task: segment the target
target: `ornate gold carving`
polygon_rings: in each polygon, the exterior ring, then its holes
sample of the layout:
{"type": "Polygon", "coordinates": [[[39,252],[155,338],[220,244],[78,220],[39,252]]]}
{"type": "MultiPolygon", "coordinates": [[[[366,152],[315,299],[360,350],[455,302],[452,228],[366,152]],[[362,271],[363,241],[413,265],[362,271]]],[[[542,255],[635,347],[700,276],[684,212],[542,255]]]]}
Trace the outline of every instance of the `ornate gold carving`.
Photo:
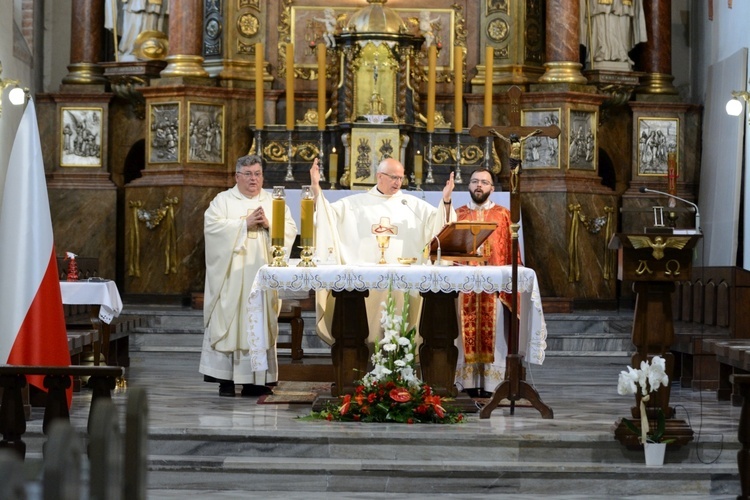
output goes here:
{"type": "Polygon", "coordinates": [[[666,240],[660,236],[656,236],[653,241],[648,236],[628,235],[628,238],[634,249],[651,248],[652,250],[652,257],[656,260],[661,260],[664,256],[664,250],[667,248],[683,249],[690,240],[690,237],[669,237],[666,240]]]}
{"type": "Polygon", "coordinates": [[[645,274],[643,273],[653,274],[653,271],[650,269],[648,264],[646,260],[639,260],[639,265],[635,272],[639,276],[645,274]]]}
{"type": "Polygon", "coordinates": [[[250,55],[254,55],[254,44],[248,44],[244,43],[240,40],[237,40],[237,53],[239,54],[250,55]]]}
{"type": "Polygon", "coordinates": [[[504,13],[508,13],[508,0],[486,0],[486,11],[487,15],[499,12],[504,13]]]}
{"type": "Polygon", "coordinates": [[[132,216],[132,224],[129,238],[128,265],[128,276],[140,277],[140,241],[138,221],[139,220],[138,213],[143,205],[143,201],[131,201],[129,204],[132,216]]]}
{"type": "Polygon", "coordinates": [[[237,21],[237,28],[239,33],[243,36],[249,38],[255,36],[258,32],[260,26],[260,22],[256,16],[249,13],[247,13],[240,16],[237,21]]]}
{"type": "Polygon", "coordinates": [[[680,271],[681,267],[679,262],[675,259],[671,259],[665,263],[665,276],[672,276],[676,277],[680,275],[680,271]]]}
{"type": "MultiPolygon", "coordinates": [[[[176,245],[176,232],[174,220],[174,206],[180,202],[177,197],[166,197],[161,206],[155,209],[149,210],[142,209],[143,203],[139,201],[137,202],[131,202],[130,206],[134,211],[134,215],[137,220],[145,223],[147,228],[151,230],[156,229],[166,218],[165,225],[167,234],[164,251],[165,259],[165,269],[164,274],[176,274],[178,265],[176,245]]],[[[135,232],[137,235],[137,223],[134,218],[135,232]]],[[[137,259],[131,259],[131,265],[135,261],[137,266],[137,259]]],[[[131,241],[131,253],[133,250],[133,245],[131,241]]],[[[138,270],[136,276],[140,276],[140,271],[138,270]]]]}
{"type": "Polygon", "coordinates": [[[239,9],[246,8],[253,8],[258,11],[260,11],[260,0],[238,0],[238,7],[239,9]]]}
{"type": "Polygon", "coordinates": [[[319,156],[319,150],[317,145],[313,143],[292,144],[290,148],[288,144],[282,143],[275,141],[271,141],[264,146],[263,151],[264,158],[270,161],[282,163],[289,161],[289,157],[290,149],[292,158],[298,157],[304,161],[308,162],[312,161],[319,156]]]}
{"type": "MultiPolygon", "coordinates": [[[[609,207],[605,207],[606,216],[591,218],[582,213],[582,209],[580,204],[568,204],[568,210],[572,217],[571,225],[568,237],[568,253],[569,263],[568,274],[569,272],[568,281],[572,283],[580,280],[580,270],[578,244],[579,226],[583,225],[590,234],[598,234],[606,224],[607,230],[605,233],[605,249],[609,230],[609,213],[613,210],[609,207]]],[[[607,271],[605,266],[604,276],[606,280],[607,271]]]]}
{"type": "MultiPolygon", "coordinates": [[[[436,165],[441,165],[447,163],[456,163],[458,159],[458,147],[452,147],[440,144],[433,145],[432,156],[432,163],[436,165]]],[[[473,165],[479,163],[484,157],[484,151],[477,145],[472,144],[465,146],[461,146],[460,151],[460,165],[473,165]]]]}
{"type": "Polygon", "coordinates": [[[311,109],[306,110],[303,120],[296,120],[297,125],[317,125],[318,115],[317,109],[313,108],[309,108],[311,109]]]}
{"type": "Polygon", "coordinates": [[[455,41],[454,45],[462,47],[466,47],[467,36],[466,25],[466,20],[463,14],[463,6],[459,5],[458,3],[454,3],[452,6],[455,12],[455,24],[454,29],[455,37],[455,41]]]}
{"type": "Polygon", "coordinates": [[[487,27],[487,37],[496,42],[500,42],[505,40],[509,36],[510,29],[506,21],[503,19],[498,18],[490,22],[487,27]]]}

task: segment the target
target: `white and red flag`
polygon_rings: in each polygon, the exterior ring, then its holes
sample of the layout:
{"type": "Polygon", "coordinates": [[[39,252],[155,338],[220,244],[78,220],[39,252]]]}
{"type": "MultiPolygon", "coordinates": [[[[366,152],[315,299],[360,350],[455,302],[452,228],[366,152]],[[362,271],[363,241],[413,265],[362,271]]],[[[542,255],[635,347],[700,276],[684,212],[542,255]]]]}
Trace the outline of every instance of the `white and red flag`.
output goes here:
{"type": "MultiPolygon", "coordinates": [[[[19,365],[70,366],[70,360],[53,237],[53,233],[40,139],[34,103],[30,100],[25,110],[15,137],[8,165],[0,211],[0,363],[19,365]]],[[[42,377],[29,377],[29,383],[44,390],[42,377]]],[[[68,391],[69,404],[72,392],[68,391]]]]}

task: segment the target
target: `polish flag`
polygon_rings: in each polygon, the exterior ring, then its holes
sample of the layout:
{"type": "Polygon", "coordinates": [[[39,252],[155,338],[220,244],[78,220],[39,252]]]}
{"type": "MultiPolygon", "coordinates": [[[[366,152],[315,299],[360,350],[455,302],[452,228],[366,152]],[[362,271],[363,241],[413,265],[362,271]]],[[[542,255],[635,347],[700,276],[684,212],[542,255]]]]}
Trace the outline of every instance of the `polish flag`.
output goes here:
{"type": "MultiPolygon", "coordinates": [[[[15,365],[71,366],[54,244],[49,202],[46,186],[43,160],[34,102],[30,99],[19,125],[10,155],[0,210],[0,322],[0,363],[15,365]]],[[[43,390],[43,376],[30,376],[29,383],[43,390]]],[[[67,396],[69,405],[72,394],[70,389],[67,396]]]]}

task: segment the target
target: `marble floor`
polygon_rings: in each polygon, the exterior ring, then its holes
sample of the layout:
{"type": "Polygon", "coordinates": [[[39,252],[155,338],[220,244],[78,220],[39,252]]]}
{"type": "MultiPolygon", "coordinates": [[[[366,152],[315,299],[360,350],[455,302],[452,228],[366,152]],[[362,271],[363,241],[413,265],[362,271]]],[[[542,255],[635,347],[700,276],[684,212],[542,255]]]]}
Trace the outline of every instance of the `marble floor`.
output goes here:
{"type": "MultiPolygon", "coordinates": [[[[127,374],[128,388],[145,387],[148,393],[151,442],[149,452],[149,498],[175,499],[188,497],[203,498],[421,498],[439,496],[454,498],[482,497],[516,499],[539,498],[735,498],[740,489],[736,476],[737,426],[740,410],[727,402],[717,402],[713,392],[695,392],[672,384],[672,402],[679,418],[690,421],[696,440],[673,457],[668,455],[663,471],[645,470],[637,454],[615,451],[622,447],[611,437],[615,420],[626,415],[634,401],[616,393],[618,373],[630,363],[624,356],[549,356],[542,366],[532,365],[526,379],[535,386],[543,401],[554,410],[554,420],[543,420],[534,409],[518,407],[512,417],[507,408],[498,407],[489,419],[480,419],[478,414],[471,415],[464,424],[443,426],[428,425],[348,424],[298,419],[310,413],[310,406],[295,404],[257,404],[257,398],[219,397],[216,384],[204,383],[197,371],[199,352],[133,352],[127,374]],[[508,440],[550,443],[549,457],[537,459],[540,464],[520,465],[515,467],[537,467],[537,478],[549,473],[569,485],[558,489],[552,484],[542,496],[537,488],[526,489],[522,480],[514,490],[474,490],[462,494],[459,486],[441,491],[395,493],[377,485],[370,491],[335,491],[330,484],[321,488],[307,468],[334,460],[327,454],[335,437],[378,441],[420,439],[431,442],[445,441],[446,448],[466,440],[508,440]],[[232,467],[227,457],[235,454],[236,442],[262,437],[280,444],[313,437],[328,440],[328,449],[309,452],[313,456],[289,461],[290,470],[248,486],[239,474],[213,479],[212,470],[195,455],[220,456],[218,468],[232,467]],[[651,477],[652,487],[634,490],[634,495],[617,494],[604,486],[593,490],[585,486],[587,474],[607,468],[630,477],[639,474],[651,477]],[[591,464],[571,464],[556,455],[565,444],[582,442],[601,447],[604,458],[593,459],[591,464]],[[660,487],[659,474],[683,474],[676,478],[707,472],[727,480],[720,487],[676,488],[666,478],[660,487]],[[207,436],[221,436],[210,452],[199,449],[210,445],[192,443],[207,436]],[[568,471],[581,477],[580,488],[565,480],[568,471]],[[177,467],[173,464],[193,459],[197,462],[192,467],[177,467]],[[298,488],[287,484],[303,476],[298,488]],[[266,483],[278,480],[278,488],[266,483]],[[607,458],[614,450],[618,457],[607,458]]],[[[85,431],[90,394],[85,390],[74,396],[71,420],[75,428],[85,431]]],[[[41,413],[35,409],[26,434],[41,433],[41,413]]],[[[434,456],[414,456],[402,463],[428,468],[434,456]]],[[[114,393],[114,402],[123,410],[128,389],[114,393]]],[[[252,469],[253,460],[282,460],[262,457],[236,459],[252,469]]],[[[486,468],[501,463],[487,459],[486,468]]],[[[269,453],[269,457],[279,457],[278,451],[269,453]]],[[[31,446],[29,454],[40,453],[31,446]]]]}

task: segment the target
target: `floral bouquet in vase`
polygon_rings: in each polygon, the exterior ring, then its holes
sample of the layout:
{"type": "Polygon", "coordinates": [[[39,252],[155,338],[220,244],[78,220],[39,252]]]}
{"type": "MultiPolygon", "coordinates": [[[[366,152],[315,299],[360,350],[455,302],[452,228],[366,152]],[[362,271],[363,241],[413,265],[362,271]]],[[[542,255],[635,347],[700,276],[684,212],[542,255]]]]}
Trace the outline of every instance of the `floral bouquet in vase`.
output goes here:
{"type": "Polygon", "coordinates": [[[341,398],[341,404],[333,404],[313,416],[330,420],[345,421],[419,423],[457,423],[463,420],[463,414],[447,410],[443,405],[444,401],[439,395],[433,394],[432,389],[420,380],[415,370],[416,336],[416,328],[408,325],[409,303],[405,301],[401,316],[396,313],[395,301],[389,288],[387,300],[383,305],[381,321],[385,336],[378,342],[376,351],[372,356],[373,369],[357,382],[354,394],[347,394],[341,398]]]}
{"type": "Polygon", "coordinates": [[[640,388],[640,411],[641,421],[640,430],[630,420],[622,418],[624,425],[635,434],[640,434],[639,440],[642,444],[651,443],[670,443],[673,439],[663,440],[666,426],[666,418],[660,407],[657,411],[656,428],[652,431],[650,427],[645,404],[651,400],[651,393],[655,392],[662,386],[668,386],[669,378],[665,371],[667,362],[660,356],[654,356],[650,362],[642,361],[638,370],[628,366],[626,371],[620,372],[618,383],[618,395],[635,395],[640,388]]]}

